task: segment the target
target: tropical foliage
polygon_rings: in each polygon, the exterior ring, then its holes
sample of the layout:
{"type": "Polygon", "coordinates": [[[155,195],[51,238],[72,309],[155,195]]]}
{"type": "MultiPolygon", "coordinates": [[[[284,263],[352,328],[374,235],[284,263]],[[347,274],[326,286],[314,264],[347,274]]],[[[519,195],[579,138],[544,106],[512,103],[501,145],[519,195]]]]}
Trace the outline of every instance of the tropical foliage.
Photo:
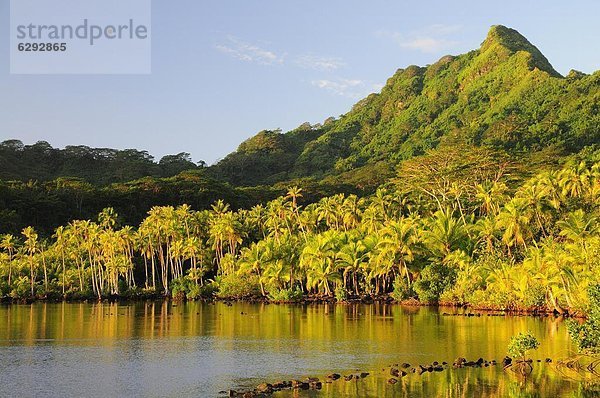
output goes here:
{"type": "Polygon", "coordinates": [[[98,297],[146,293],[197,297],[214,292],[221,297],[261,296],[277,301],[293,301],[303,294],[336,297],[340,300],[390,294],[399,299],[416,298],[424,302],[442,302],[505,309],[547,309],[561,312],[586,312],[591,305],[587,287],[600,282],[600,163],[572,162],[560,170],[541,172],[512,189],[511,173],[484,173],[466,180],[446,170],[431,176],[426,185],[402,178],[402,168],[397,179],[368,197],[338,194],[304,205],[303,190],[294,186],[284,195],[263,205],[234,211],[220,199],[208,210],[195,211],[189,206],[154,206],[137,228],[121,225],[112,207],[103,210],[95,221],[75,220],[56,229],[52,237],[42,237],[31,227],[25,228],[19,236],[8,234],[1,237],[0,288],[2,295],[16,298],[39,297],[98,297]]]}

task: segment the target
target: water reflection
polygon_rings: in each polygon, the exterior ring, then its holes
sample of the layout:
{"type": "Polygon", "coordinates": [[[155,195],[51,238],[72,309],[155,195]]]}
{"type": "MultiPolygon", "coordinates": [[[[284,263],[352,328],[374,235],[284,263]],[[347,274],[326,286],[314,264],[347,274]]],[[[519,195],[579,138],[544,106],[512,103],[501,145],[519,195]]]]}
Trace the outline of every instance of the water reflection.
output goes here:
{"type": "Polygon", "coordinates": [[[444,397],[593,396],[598,393],[597,386],[566,379],[553,370],[554,364],[536,363],[532,374],[526,380],[502,371],[500,367],[460,370],[406,377],[393,387],[387,384],[388,374],[383,369],[394,363],[426,364],[436,360],[452,362],[456,357],[500,359],[504,356],[509,338],[520,331],[530,330],[544,343],[534,354],[535,358],[565,358],[572,350],[562,320],[553,318],[444,316],[435,309],[382,304],[364,305],[278,305],[237,303],[232,305],[200,303],[143,302],[129,305],[111,303],[89,304],[49,304],[0,306],[0,396],[51,396],[62,395],[111,396],[216,396],[218,391],[230,388],[249,388],[263,381],[325,375],[334,371],[345,374],[358,370],[371,372],[371,376],[359,381],[327,383],[321,392],[279,392],[278,396],[444,397]]]}

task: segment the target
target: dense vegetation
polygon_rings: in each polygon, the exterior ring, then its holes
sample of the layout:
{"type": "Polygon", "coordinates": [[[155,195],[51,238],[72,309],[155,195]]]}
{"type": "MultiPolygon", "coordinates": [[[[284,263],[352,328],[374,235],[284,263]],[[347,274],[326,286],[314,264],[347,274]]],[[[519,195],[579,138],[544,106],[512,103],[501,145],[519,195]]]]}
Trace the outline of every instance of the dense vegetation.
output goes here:
{"type": "Polygon", "coordinates": [[[180,153],[176,155],[166,155],[156,162],[153,157],[146,152],[133,149],[119,150],[104,148],[92,148],[85,146],[68,146],[63,149],[53,148],[48,142],[40,141],[32,145],[25,145],[19,140],[13,140],[0,141],[0,179],[7,181],[49,181],[64,177],[76,178],[97,186],[102,186],[118,182],[126,182],[149,176],[154,177],[172,177],[183,171],[202,168],[206,165],[202,161],[197,165],[192,162],[188,153],[180,153]]]}
{"type": "Polygon", "coordinates": [[[224,297],[256,295],[284,301],[308,294],[335,297],[340,301],[357,296],[391,294],[399,300],[416,298],[423,302],[443,302],[504,309],[548,309],[560,312],[584,312],[588,307],[587,286],[599,282],[600,226],[600,163],[571,162],[560,170],[538,173],[512,190],[507,184],[513,177],[510,164],[502,160],[469,179],[462,178],[461,164],[467,159],[483,159],[482,150],[464,146],[449,160],[447,150],[432,151],[420,159],[424,165],[445,163],[425,185],[400,177],[368,198],[339,194],[302,206],[302,189],[292,187],[287,194],[263,205],[233,211],[219,199],[210,210],[194,211],[187,205],[153,207],[137,229],[119,225],[118,217],[110,207],[101,212],[97,221],[74,221],[55,230],[52,240],[41,239],[32,227],[25,228],[19,236],[5,235],[1,243],[0,292],[15,298],[128,295],[149,292],[184,295],[193,298],[214,293],[224,297]]]}

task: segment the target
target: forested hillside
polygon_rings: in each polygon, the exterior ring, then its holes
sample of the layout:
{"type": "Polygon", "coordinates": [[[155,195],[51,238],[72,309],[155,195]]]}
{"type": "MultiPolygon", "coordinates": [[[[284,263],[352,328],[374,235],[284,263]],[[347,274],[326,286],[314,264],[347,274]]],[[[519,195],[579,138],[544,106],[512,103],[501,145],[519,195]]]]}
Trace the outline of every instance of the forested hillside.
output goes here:
{"type": "Polygon", "coordinates": [[[436,147],[449,138],[478,146],[485,146],[515,154],[553,148],[561,153],[573,153],[600,140],[600,72],[588,75],[573,70],[565,78],[556,72],[543,54],[516,31],[502,26],[493,26],[480,49],[458,56],[444,56],[435,64],[424,67],[411,66],[398,70],[388,81],[380,93],[371,95],[357,103],[352,110],[338,119],[330,119],[321,125],[311,126],[306,124],[288,133],[262,132],[242,144],[237,151],[228,156],[210,170],[213,175],[236,184],[252,185],[306,176],[328,177],[335,180],[337,175],[360,184],[364,179],[370,185],[382,182],[393,173],[393,165],[436,147]]]}
{"type": "Polygon", "coordinates": [[[48,181],[62,177],[80,178],[86,182],[100,186],[121,182],[126,182],[145,177],[170,177],[178,174],[183,171],[197,169],[205,166],[202,161],[199,166],[192,162],[188,153],[182,153],[164,156],[157,163],[148,152],[134,149],[118,150],[106,148],[92,148],[85,146],[68,146],[62,149],[52,147],[48,142],[40,141],[31,145],[25,145],[19,140],[13,140],[0,141],[0,179],[6,181],[48,181]]]}

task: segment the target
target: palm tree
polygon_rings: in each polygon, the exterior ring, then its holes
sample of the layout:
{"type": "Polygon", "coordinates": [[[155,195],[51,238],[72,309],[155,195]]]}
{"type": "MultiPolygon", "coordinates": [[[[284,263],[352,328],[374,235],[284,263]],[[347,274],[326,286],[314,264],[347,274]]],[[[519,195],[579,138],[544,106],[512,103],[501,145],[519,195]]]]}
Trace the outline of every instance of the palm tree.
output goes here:
{"type": "Polygon", "coordinates": [[[12,263],[14,254],[16,247],[16,240],[14,236],[10,234],[5,234],[0,242],[0,247],[6,251],[8,255],[8,283],[9,287],[11,286],[12,268],[12,263]]]}
{"type": "Polygon", "coordinates": [[[65,295],[65,290],[66,282],[65,280],[66,276],[65,253],[67,241],[65,234],[65,229],[63,226],[59,226],[55,231],[55,234],[52,236],[55,238],[55,242],[54,246],[59,252],[61,257],[62,271],[62,290],[63,298],[65,295]]]}
{"type": "Polygon", "coordinates": [[[397,221],[390,221],[381,231],[381,239],[377,245],[378,253],[378,262],[388,265],[383,270],[384,279],[391,272],[393,272],[395,265],[403,273],[407,280],[408,286],[411,286],[411,274],[408,268],[408,263],[413,262],[416,248],[419,241],[417,229],[417,220],[412,218],[403,218],[397,221]]]}
{"type": "Polygon", "coordinates": [[[248,247],[242,249],[238,263],[241,272],[254,272],[258,277],[262,296],[267,296],[264,287],[262,274],[264,265],[270,261],[268,249],[263,241],[258,244],[254,242],[248,247]]]}
{"type": "Polygon", "coordinates": [[[359,295],[357,274],[368,261],[369,253],[367,247],[363,244],[361,240],[351,240],[341,248],[337,258],[338,265],[343,269],[343,278],[344,288],[347,289],[348,274],[352,274],[352,284],[356,295],[359,295]]]}
{"type": "Polygon", "coordinates": [[[316,287],[323,290],[326,295],[331,295],[330,283],[339,279],[339,274],[336,265],[336,247],[335,247],[333,231],[327,233],[314,236],[303,249],[300,259],[300,264],[304,269],[306,273],[306,286],[308,291],[316,287]]]}
{"type": "Polygon", "coordinates": [[[30,277],[31,297],[34,297],[34,286],[35,282],[34,269],[34,255],[39,251],[38,244],[38,235],[32,227],[27,227],[22,230],[22,234],[25,238],[24,244],[24,248],[28,256],[28,260],[30,271],[30,277]]]}
{"type": "Polygon", "coordinates": [[[502,241],[506,244],[509,256],[511,255],[511,247],[516,247],[521,246],[525,249],[527,249],[526,240],[530,237],[531,233],[529,226],[531,216],[528,210],[528,205],[527,201],[521,198],[514,198],[508,203],[500,213],[498,217],[498,225],[505,230],[502,237],[502,241]]]}

